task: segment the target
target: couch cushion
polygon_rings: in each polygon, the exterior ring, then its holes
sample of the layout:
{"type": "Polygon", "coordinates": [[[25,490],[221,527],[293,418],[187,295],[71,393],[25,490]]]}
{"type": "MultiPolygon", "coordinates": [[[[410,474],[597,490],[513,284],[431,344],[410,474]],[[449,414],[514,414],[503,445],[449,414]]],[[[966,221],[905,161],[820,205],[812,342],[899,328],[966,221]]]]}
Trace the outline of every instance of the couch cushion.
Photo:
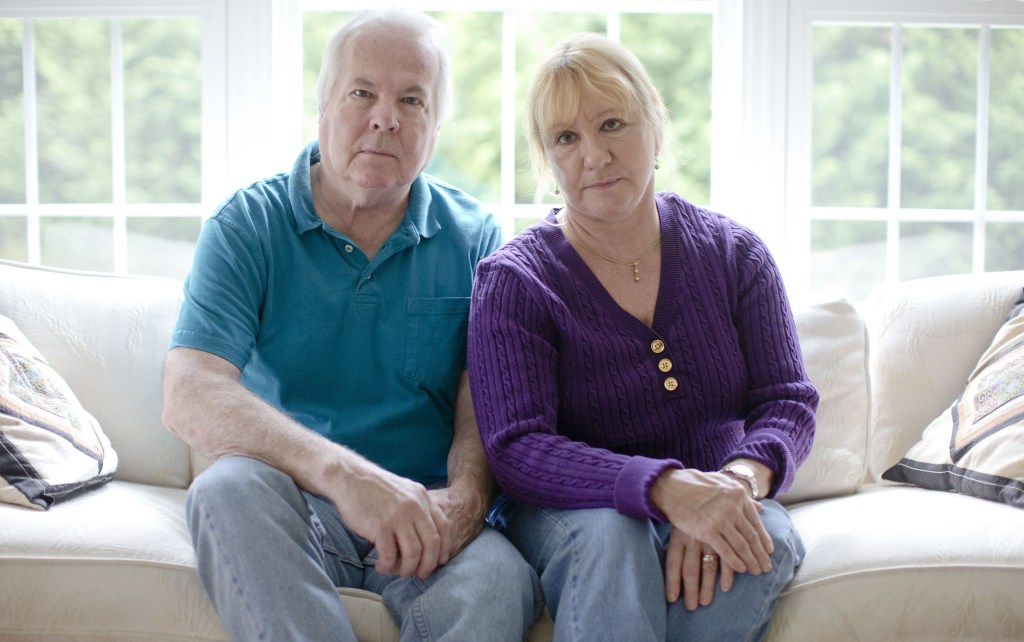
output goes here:
{"type": "Polygon", "coordinates": [[[868,456],[868,482],[879,482],[883,472],[895,464],[922,435],[925,428],[960,395],[972,370],[1004,320],[1024,284],[1024,271],[1015,271],[936,277],[884,285],[873,291],[863,311],[869,334],[869,372],[872,394],[872,416],[868,456]]]}
{"type": "Polygon", "coordinates": [[[0,613],[0,639],[171,639],[224,640],[224,632],[200,584],[184,513],[185,490],[114,481],[67,503],[57,504],[46,512],[30,511],[0,504],[0,613]]]}
{"type": "Polygon", "coordinates": [[[789,506],[790,513],[809,553],[781,597],[770,631],[769,641],[874,640],[1024,640],[1024,593],[1020,590],[1024,569],[1024,511],[1000,504],[952,493],[939,493],[908,486],[871,485],[850,496],[789,506]]]}
{"type": "Polygon", "coordinates": [[[868,399],[866,336],[864,323],[854,306],[843,299],[808,306],[795,311],[796,326],[808,375],[818,389],[820,397],[814,443],[809,457],[798,469],[793,485],[779,500],[786,504],[812,499],[852,493],[857,489],[864,474],[867,447],[868,399]]]}
{"type": "Polygon", "coordinates": [[[119,457],[116,479],[183,488],[190,482],[190,453],[185,443],[167,431],[161,421],[162,397],[162,367],[182,296],[180,283],[170,279],[99,274],[35,267],[0,260],[0,314],[9,316],[73,390],[82,404],[103,427],[119,457]]]}
{"type": "Polygon", "coordinates": [[[0,501],[41,510],[112,479],[117,465],[117,455],[98,422],[80,403],[68,385],[9,318],[0,314],[0,501]]]}
{"type": "Polygon", "coordinates": [[[1000,329],[972,372],[964,390],[953,404],[932,421],[919,440],[898,463],[883,474],[885,480],[909,483],[929,489],[955,491],[1024,508],[1024,298],[1019,298],[1005,323],[1000,329]]]}

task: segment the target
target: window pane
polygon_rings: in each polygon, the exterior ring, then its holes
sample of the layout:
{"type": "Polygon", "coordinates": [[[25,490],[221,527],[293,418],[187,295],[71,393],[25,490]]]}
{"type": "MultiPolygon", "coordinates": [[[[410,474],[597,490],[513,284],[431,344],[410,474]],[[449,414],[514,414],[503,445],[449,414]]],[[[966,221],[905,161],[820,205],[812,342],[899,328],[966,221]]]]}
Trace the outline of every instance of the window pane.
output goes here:
{"type": "Polygon", "coordinates": [[[972,272],[972,225],[968,223],[941,223],[905,222],[900,224],[900,279],[905,280],[933,276],[972,272]]]}
{"type": "Polygon", "coordinates": [[[988,223],[986,227],[986,246],[985,271],[1019,270],[1024,269],[1024,223],[988,223]]]}
{"type": "Polygon", "coordinates": [[[24,262],[28,261],[27,242],[27,222],[25,217],[0,217],[0,258],[24,262]]]}
{"type": "Polygon", "coordinates": [[[813,220],[811,224],[810,284],[812,292],[820,296],[837,294],[857,300],[866,298],[871,288],[885,280],[886,250],[886,223],[878,221],[813,220]]]}
{"type": "Polygon", "coordinates": [[[22,58],[22,44],[23,22],[18,19],[0,19],[0,150],[3,150],[3,159],[0,163],[0,203],[22,203],[26,202],[25,181],[24,116],[22,58]]]}
{"type": "Polygon", "coordinates": [[[39,144],[40,202],[45,203],[87,203],[110,202],[112,198],[110,69],[110,25],[108,20],[93,19],[34,20],[36,48],[39,144]]]}
{"type": "MultiPolygon", "coordinates": [[[[989,158],[988,167],[989,177],[988,208],[1000,210],[1024,210],[1024,117],[1024,64],[1024,29],[994,29],[991,34],[991,68],[989,126],[989,158]]],[[[1024,253],[1022,244],[1017,252],[1024,253]]]]}
{"type": "Polygon", "coordinates": [[[641,60],[664,99],[669,110],[671,124],[659,160],[661,168],[656,179],[656,189],[674,191],[695,202],[705,204],[710,201],[710,165],[712,30],[712,17],[708,14],[683,14],[671,15],[649,14],[624,14],[621,18],[621,39],[641,60]]]}
{"type": "Polygon", "coordinates": [[[977,29],[961,28],[907,28],[905,32],[904,55],[902,206],[916,208],[970,209],[974,202],[976,102],[979,33],[977,29]]]}
{"type": "Polygon", "coordinates": [[[126,198],[130,202],[164,203],[199,202],[201,190],[200,140],[201,122],[201,58],[200,23],[198,19],[139,19],[122,21],[125,105],[126,198]]]}
{"type": "Polygon", "coordinates": [[[201,226],[201,219],[197,217],[128,217],[127,224],[128,273],[154,275],[180,279],[184,278],[191,266],[194,248],[201,226]]]}
{"type": "Polygon", "coordinates": [[[812,204],[816,206],[883,207],[887,202],[889,127],[889,84],[891,28],[819,26],[814,29],[812,204]]]}
{"type": "Polygon", "coordinates": [[[502,15],[497,12],[451,12],[432,14],[449,32],[454,81],[454,102],[450,119],[442,125],[440,138],[436,152],[426,171],[472,194],[483,201],[495,203],[500,201],[501,115],[501,69],[502,15]]]}
{"type": "MultiPolygon", "coordinates": [[[[606,32],[606,18],[602,14],[537,12],[517,12],[516,18],[516,96],[521,97],[517,102],[516,123],[517,127],[516,146],[516,203],[534,203],[537,185],[530,165],[528,147],[521,126],[525,99],[538,66],[551,49],[563,40],[580,32],[606,32]]],[[[545,202],[551,203],[560,202],[551,195],[545,195],[545,202]]],[[[538,217],[543,215],[543,211],[538,211],[538,217]]]]}
{"type": "Polygon", "coordinates": [[[55,267],[99,271],[113,271],[113,227],[111,218],[79,217],[42,217],[40,221],[42,260],[43,264],[55,267]]]}

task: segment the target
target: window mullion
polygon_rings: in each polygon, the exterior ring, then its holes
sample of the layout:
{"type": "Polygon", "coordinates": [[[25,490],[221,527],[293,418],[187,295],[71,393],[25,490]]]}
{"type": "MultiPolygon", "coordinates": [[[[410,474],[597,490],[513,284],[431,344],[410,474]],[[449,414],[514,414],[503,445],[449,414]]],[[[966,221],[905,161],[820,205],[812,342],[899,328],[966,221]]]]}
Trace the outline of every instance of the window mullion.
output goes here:
{"type": "MultiPolygon", "coordinates": [[[[502,68],[501,85],[502,95],[514,98],[501,100],[500,200],[502,206],[515,205],[516,197],[515,187],[516,181],[516,73],[516,18],[514,9],[509,8],[502,11],[502,68]]],[[[515,222],[514,216],[500,216],[499,220],[505,239],[513,237],[515,222]]]]}
{"type": "Polygon", "coordinates": [[[127,225],[125,217],[126,189],[125,146],[125,103],[122,23],[120,18],[111,18],[110,31],[111,42],[110,61],[111,85],[111,125],[112,181],[113,257],[114,273],[127,273],[127,225]]]}
{"type": "Polygon", "coordinates": [[[23,92],[24,114],[26,203],[27,259],[30,264],[39,264],[41,260],[41,229],[38,210],[39,200],[38,126],[37,117],[35,55],[34,25],[32,18],[24,18],[23,23],[23,92]]]}
{"type": "Polygon", "coordinates": [[[899,281],[900,239],[899,212],[901,205],[902,127],[903,26],[901,23],[893,23],[892,31],[890,79],[889,132],[889,154],[887,208],[888,208],[886,278],[888,282],[899,281]]]}
{"type": "Polygon", "coordinates": [[[991,26],[986,24],[981,27],[979,37],[979,56],[976,121],[974,222],[972,268],[975,273],[985,271],[987,191],[988,175],[989,132],[990,70],[991,26]]]}

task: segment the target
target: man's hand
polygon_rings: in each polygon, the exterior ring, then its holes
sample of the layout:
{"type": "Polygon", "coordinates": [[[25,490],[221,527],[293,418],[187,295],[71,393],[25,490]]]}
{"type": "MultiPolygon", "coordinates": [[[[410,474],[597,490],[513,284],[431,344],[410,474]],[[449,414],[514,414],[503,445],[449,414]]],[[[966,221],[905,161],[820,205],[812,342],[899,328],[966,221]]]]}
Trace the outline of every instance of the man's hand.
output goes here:
{"type": "Polygon", "coordinates": [[[375,545],[378,555],[377,571],[386,574],[396,574],[403,577],[416,576],[424,580],[439,566],[445,564],[452,555],[452,525],[442,506],[422,485],[370,464],[341,486],[335,497],[330,497],[346,525],[375,545]]]}
{"type": "Polygon", "coordinates": [[[433,502],[438,505],[446,516],[449,527],[449,540],[451,544],[449,559],[457,554],[479,534],[484,524],[485,514],[488,507],[480,501],[480,494],[461,492],[454,488],[443,488],[429,491],[433,502]]]}

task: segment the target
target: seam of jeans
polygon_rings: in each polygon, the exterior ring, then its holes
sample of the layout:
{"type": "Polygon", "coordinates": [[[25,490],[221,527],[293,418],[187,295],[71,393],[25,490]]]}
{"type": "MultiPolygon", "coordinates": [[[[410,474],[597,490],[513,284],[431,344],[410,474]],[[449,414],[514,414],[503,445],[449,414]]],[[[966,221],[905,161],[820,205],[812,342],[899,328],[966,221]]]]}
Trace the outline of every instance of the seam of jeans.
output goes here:
{"type": "MultiPolygon", "coordinates": [[[[249,605],[244,591],[235,574],[229,570],[228,573],[231,585],[239,598],[239,603],[249,615],[248,618],[258,639],[262,640],[266,639],[266,632],[260,621],[256,618],[253,610],[249,605]]],[[[224,547],[219,532],[213,521],[209,519],[210,514],[207,506],[203,505],[199,507],[203,522],[209,525],[207,529],[209,537],[217,541],[217,548],[222,551],[230,550],[230,547],[224,547]]],[[[231,565],[226,568],[230,569],[231,565]]]]}
{"type": "Polygon", "coordinates": [[[423,613],[419,600],[413,601],[412,609],[413,623],[421,640],[426,641],[431,640],[429,628],[427,624],[426,618],[423,613]]]}

